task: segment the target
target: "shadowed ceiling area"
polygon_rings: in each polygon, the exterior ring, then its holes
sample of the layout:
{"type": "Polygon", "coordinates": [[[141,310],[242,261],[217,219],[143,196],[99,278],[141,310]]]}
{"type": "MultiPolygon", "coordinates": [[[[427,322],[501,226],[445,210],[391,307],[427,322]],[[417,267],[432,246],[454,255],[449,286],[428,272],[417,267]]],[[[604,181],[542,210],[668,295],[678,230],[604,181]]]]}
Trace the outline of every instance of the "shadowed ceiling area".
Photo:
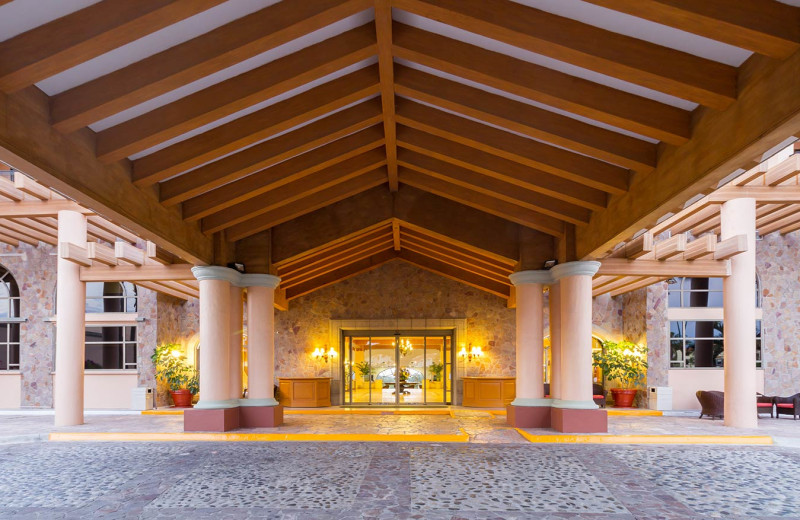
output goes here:
{"type": "Polygon", "coordinates": [[[539,268],[544,260],[603,256],[619,243],[740,169],[749,169],[769,151],[800,131],[800,0],[721,0],[283,0],[62,0],[45,10],[34,0],[0,1],[0,159],[191,263],[220,263],[226,250],[262,238],[289,300],[397,257],[508,299],[508,275],[518,266],[539,268]]]}

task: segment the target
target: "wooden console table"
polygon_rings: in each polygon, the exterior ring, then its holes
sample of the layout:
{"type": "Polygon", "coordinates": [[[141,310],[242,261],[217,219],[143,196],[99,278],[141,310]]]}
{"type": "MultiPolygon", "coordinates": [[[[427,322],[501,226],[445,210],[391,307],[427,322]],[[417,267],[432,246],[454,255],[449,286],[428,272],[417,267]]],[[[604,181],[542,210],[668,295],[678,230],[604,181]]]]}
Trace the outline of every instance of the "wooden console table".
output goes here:
{"type": "Polygon", "coordinates": [[[301,407],[305,408],[320,407],[327,407],[331,406],[331,397],[330,392],[331,378],[325,377],[291,377],[287,378],[279,378],[279,400],[280,404],[286,407],[301,407]]]}
{"type": "Polygon", "coordinates": [[[484,407],[503,408],[515,398],[515,377],[463,377],[463,398],[462,405],[469,407],[484,407]]]}

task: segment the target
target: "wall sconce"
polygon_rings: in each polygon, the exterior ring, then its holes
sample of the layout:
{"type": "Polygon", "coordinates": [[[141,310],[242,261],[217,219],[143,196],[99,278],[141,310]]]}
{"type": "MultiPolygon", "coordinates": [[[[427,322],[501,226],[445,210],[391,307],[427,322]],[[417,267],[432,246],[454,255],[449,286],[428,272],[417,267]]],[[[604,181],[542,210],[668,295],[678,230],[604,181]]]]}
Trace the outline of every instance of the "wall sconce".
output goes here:
{"type": "Polygon", "coordinates": [[[471,361],[475,358],[478,358],[483,356],[482,348],[479,346],[473,346],[470,342],[468,351],[466,347],[462,347],[458,354],[462,359],[466,359],[467,361],[471,361]]]}
{"type": "Polygon", "coordinates": [[[316,360],[322,359],[326,364],[330,360],[334,359],[339,355],[332,347],[326,352],[323,348],[319,347],[312,352],[311,356],[316,360]]]}

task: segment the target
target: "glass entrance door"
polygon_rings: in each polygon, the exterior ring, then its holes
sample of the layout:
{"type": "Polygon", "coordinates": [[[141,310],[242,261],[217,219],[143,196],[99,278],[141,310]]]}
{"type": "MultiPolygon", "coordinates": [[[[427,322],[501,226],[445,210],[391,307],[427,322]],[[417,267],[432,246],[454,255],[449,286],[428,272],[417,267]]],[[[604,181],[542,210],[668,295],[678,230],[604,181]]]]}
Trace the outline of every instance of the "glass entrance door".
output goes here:
{"type": "Polygon", "coordinates": [[[452,400],[452,331],[417,331],[393,334],[385,332],[364,333],[360,331],[351,333],[345,331],[342,336],[342,353],[343,393],[345,405],[404,405],[449,404],[452,400]]]}

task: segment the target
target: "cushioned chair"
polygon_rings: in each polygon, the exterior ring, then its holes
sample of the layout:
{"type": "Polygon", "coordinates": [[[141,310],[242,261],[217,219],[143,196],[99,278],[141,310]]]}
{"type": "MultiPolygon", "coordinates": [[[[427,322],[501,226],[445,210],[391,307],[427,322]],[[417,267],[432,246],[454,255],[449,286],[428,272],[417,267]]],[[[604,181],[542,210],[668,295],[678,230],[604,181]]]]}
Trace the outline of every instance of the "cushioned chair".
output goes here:
{"type": "Polygon", "coordinates": [[[705,415],[711,417],[712,419],[724,417],[724,393],[720,391],[704,391],[700,390],[696,392],[696,396],[701,406],[701,412],[699,418],[701,418],[705,415]]]}
{"type": "Polygon", "coordinates": [[[774,397],[776,415],[778,419],[781,414],[788,415],[792,415],[794,420],[796,420],[800,414],[800,393],[798,393],[789,397],[774,397]]]}
{"type": "Polygon", "coordinates": [[[774,416],[774,411],[775,397],[770,396],[766,396],[762,394],[757,394],[757,414],[770,413],[770,417],[773,418],[774,416]]]}
{"type": "Polygon", "coordinates": [[[603,387],[601,384],[593,383],[593,400],[596,404],[602,408],[605,408],[606,405],[607,391],[603,389],[603,387]]]}

